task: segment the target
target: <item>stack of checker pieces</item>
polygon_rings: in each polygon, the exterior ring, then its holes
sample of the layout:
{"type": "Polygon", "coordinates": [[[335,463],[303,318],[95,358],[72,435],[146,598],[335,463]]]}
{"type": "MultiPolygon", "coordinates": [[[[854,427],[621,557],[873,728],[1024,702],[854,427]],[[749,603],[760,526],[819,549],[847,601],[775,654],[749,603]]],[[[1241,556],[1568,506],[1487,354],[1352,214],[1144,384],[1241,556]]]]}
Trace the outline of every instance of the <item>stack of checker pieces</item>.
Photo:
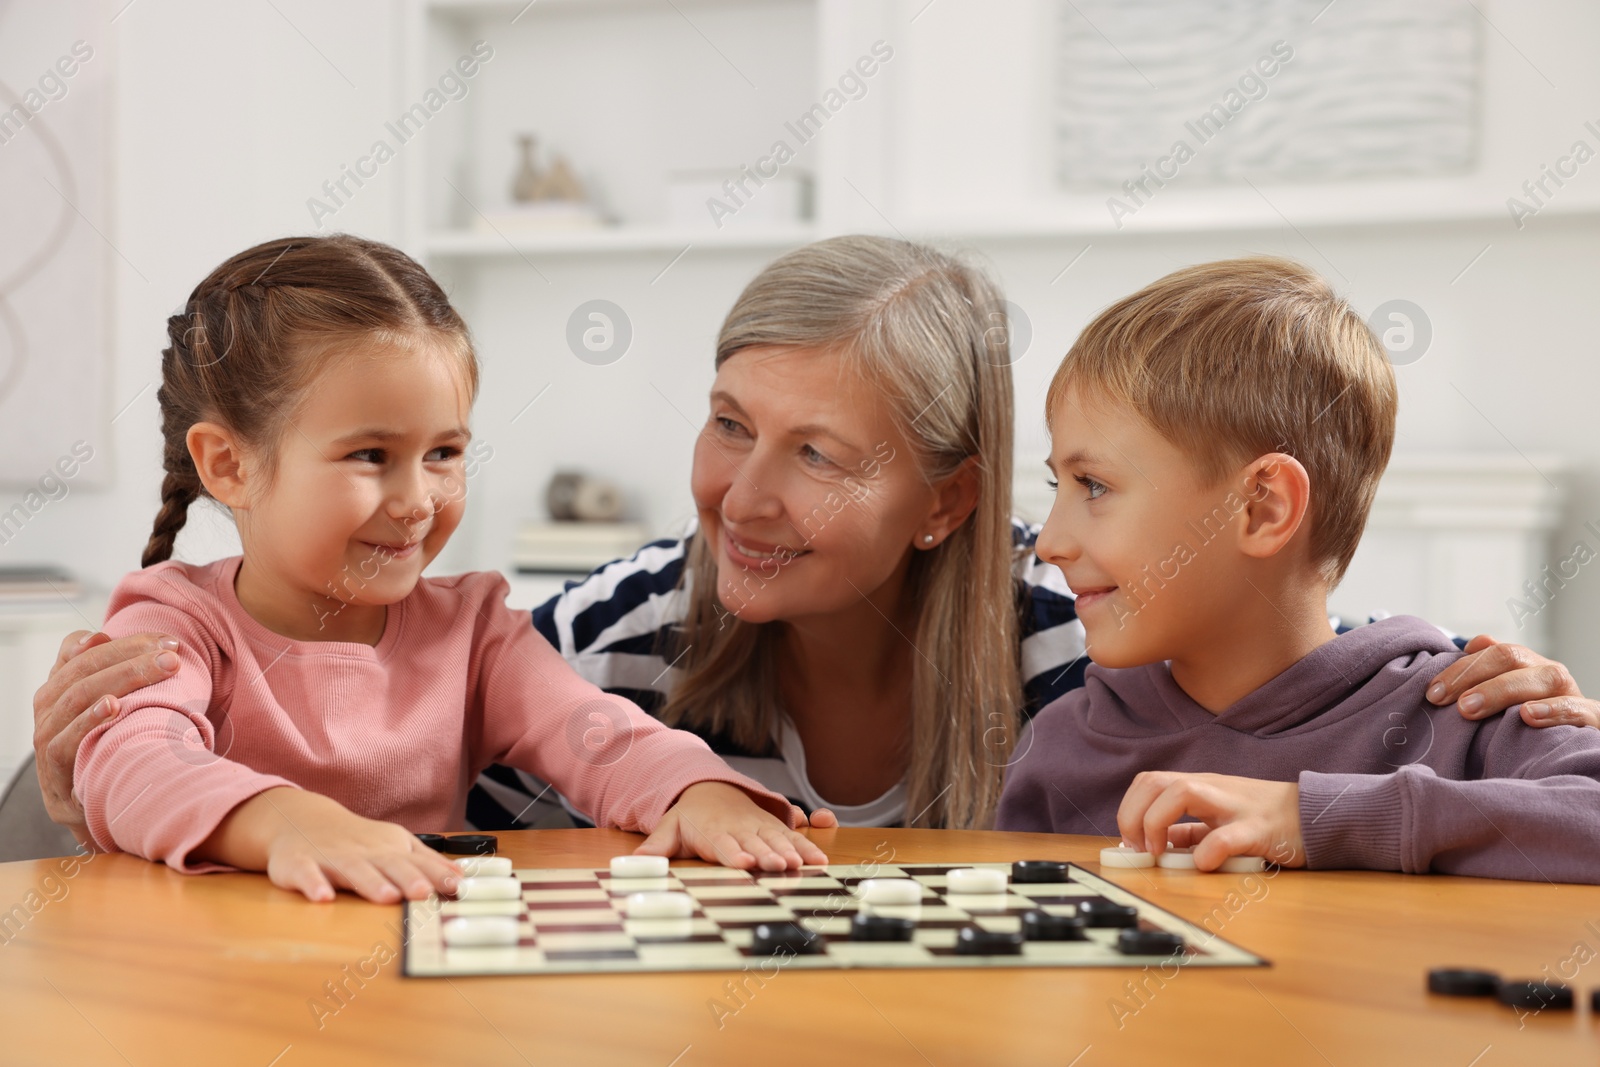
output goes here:
{"type": "Polygon", "coordinates": [[[1185,967],[1263,966],[1265,961],[1077,866],[1037,860],[1031,864],[977,863],[832,865],[776,874],[706,866],[673,866],[663,878],[615,878],[608,869],[519,869],[513,873],[523,887],[521,900],[429,900],[406,903],[403,973],[409,977],[740,970],[759,966],[810,969],[883,968],[1145,967],[1164,962],[1185,967]],[[973,944],[976,936],[1021,934],[1026,914],[1038,917],[1125,912],[1134,910],[1114,926],[1089,925],[1070,940],[1028,940],[991,954],[958,949],[958,939],[973,944]],[[483,915],[516,917],[519,932],[515,945],[455,945],[445,943],[443,926],[453,918],[483,915]],[[687,893],[695,904],[687,918],[630,918],[626,899],[640,893],[687,893]],[[921,885],[922,901],[900,907],[862,904],[859,886],[869,880],[910,879],[921,885]],[[912,920],[911,940],[876,941],[852,939],[851,928],[863,914],[912,920]],[[971,895],[948,893],[950,871],[971,868],[1005,873],[1005,892],[971,895]],[[789,924],[816,936],[808,951],[775,953],[754,944],[759,929],[789,924]],[[1178,951],[1145,956],[1128,952],[1129,931],[1182,945],[1178,951]],[[1048,881],[1025,881],[1013,875],[1031,868],[1022,878],[1040,877],[1039,868],[1055,868],[1048,881]]]}

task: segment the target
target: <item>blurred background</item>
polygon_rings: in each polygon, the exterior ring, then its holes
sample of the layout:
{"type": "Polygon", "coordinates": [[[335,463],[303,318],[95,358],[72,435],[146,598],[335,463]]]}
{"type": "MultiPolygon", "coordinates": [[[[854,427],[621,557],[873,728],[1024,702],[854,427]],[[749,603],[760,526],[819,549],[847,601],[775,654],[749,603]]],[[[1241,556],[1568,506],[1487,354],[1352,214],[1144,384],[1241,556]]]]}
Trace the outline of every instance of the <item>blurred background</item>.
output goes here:
{"type": "MultiPolygon", "coordinates": [[[[687,482],[720,320],[746,281],[782,251],[823,236],[867,230],[969,251],[1008,293],[1018,403],[1017,510],[1043,519],[1043,387],[1074,336],[1098,309],[1180,265],[1260,251],[1297,257],[1327,276],[1375,326],[1395,360],[1402,398],[1397,451],[1359,557],[1333,602],[1341,613],[1416,612],[1460,633],[1492,632],[1565,660],[1590,693],[1600,686],[1600,449],[1595,311],[1600,293],[1600,7],[1588,0],[417,0],[10,1],[0,11],[0,567],[0,766],[28,751],[30,699],[65,632],[99,623],[106,590],[137,563],[158,504],[160,442],[155,390],[166,319],[220,259],[271,236],[346,231],[401,245],[438,274],[474,331],[486,372],[474,431],[494,452],[472,475],[469,517],[435,570],[500,569],[515,577],[515,602],[532,605],[568,573],[680,528],[694,515],[687,482]],[[557,513],[591,522],[554,523],[547,489],[562,471],[557,513]]],[[[227,517],[196,512],[177,555],[196,562],[236,551],[227,517]]]]}

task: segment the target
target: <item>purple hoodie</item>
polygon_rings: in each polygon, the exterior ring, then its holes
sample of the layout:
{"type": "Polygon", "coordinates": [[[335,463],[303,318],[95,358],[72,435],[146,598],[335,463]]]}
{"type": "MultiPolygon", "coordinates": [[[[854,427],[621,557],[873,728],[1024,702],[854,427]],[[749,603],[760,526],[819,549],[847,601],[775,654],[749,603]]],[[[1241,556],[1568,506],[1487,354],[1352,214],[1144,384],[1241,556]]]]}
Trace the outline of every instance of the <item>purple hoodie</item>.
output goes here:
{"type": "Polygon", "coordinates": [[[1134,776],[1141,770],[1207,772],[1298,783],[1302,832],[1310,868],[1357,868],[1563,882],[1600,883],[1600,730],[1567,726],[1531,728],[1514,713],[1471,722],[1424,699],[1432,678],[1461,655],[1441,631],[1420,619],[1402,616],[1371,623],[1326,643],[1249,695],[1216,715],[1199,706],[1175,683],[1165,662],[1131,669],[1087,668],[1085,684],[1039,712],[1007,777],[997,819],[997,829],[1117,836],[1116,811],[1134,776]]]}

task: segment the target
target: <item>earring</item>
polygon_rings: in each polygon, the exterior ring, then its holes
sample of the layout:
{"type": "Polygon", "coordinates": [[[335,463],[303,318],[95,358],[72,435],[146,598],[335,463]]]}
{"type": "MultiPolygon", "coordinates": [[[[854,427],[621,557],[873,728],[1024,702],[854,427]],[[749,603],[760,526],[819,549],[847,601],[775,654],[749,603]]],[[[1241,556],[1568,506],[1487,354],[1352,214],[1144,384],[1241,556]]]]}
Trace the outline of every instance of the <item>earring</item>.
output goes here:
{"type": "Polygon", "coordinates": [[[931,534],[924,534],[922,538],[924,545],[932,545],[935,537],[931,534]]]}

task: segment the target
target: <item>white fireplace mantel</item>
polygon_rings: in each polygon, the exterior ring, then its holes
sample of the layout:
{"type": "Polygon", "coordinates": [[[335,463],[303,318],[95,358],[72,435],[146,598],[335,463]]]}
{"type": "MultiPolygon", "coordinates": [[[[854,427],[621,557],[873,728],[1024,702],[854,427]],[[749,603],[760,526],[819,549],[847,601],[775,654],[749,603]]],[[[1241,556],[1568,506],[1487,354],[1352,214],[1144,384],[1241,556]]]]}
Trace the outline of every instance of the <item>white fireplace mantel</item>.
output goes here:
{"type": "MultiPolygon", "coordinates": [[[[1560,553],[1552,555],[1551,536],[1563,516],[1566,464],[1559,456],[1510,453],[1411,454],[1396,457],[1381,481],[1364,538],[1345,580],[1329,600],[1334,609],[1353,618],[1375,609],[1419,615],[1467,636],[1483,632],[1551,653],[1553,613],[1546,608],[1563,590],[1544,595],[1545,607],[1527,596],[1524,583],[1540,584],[1560,553]]],[[[1589,546],[1600,555],[1600,537],[1589,546]]]]}

